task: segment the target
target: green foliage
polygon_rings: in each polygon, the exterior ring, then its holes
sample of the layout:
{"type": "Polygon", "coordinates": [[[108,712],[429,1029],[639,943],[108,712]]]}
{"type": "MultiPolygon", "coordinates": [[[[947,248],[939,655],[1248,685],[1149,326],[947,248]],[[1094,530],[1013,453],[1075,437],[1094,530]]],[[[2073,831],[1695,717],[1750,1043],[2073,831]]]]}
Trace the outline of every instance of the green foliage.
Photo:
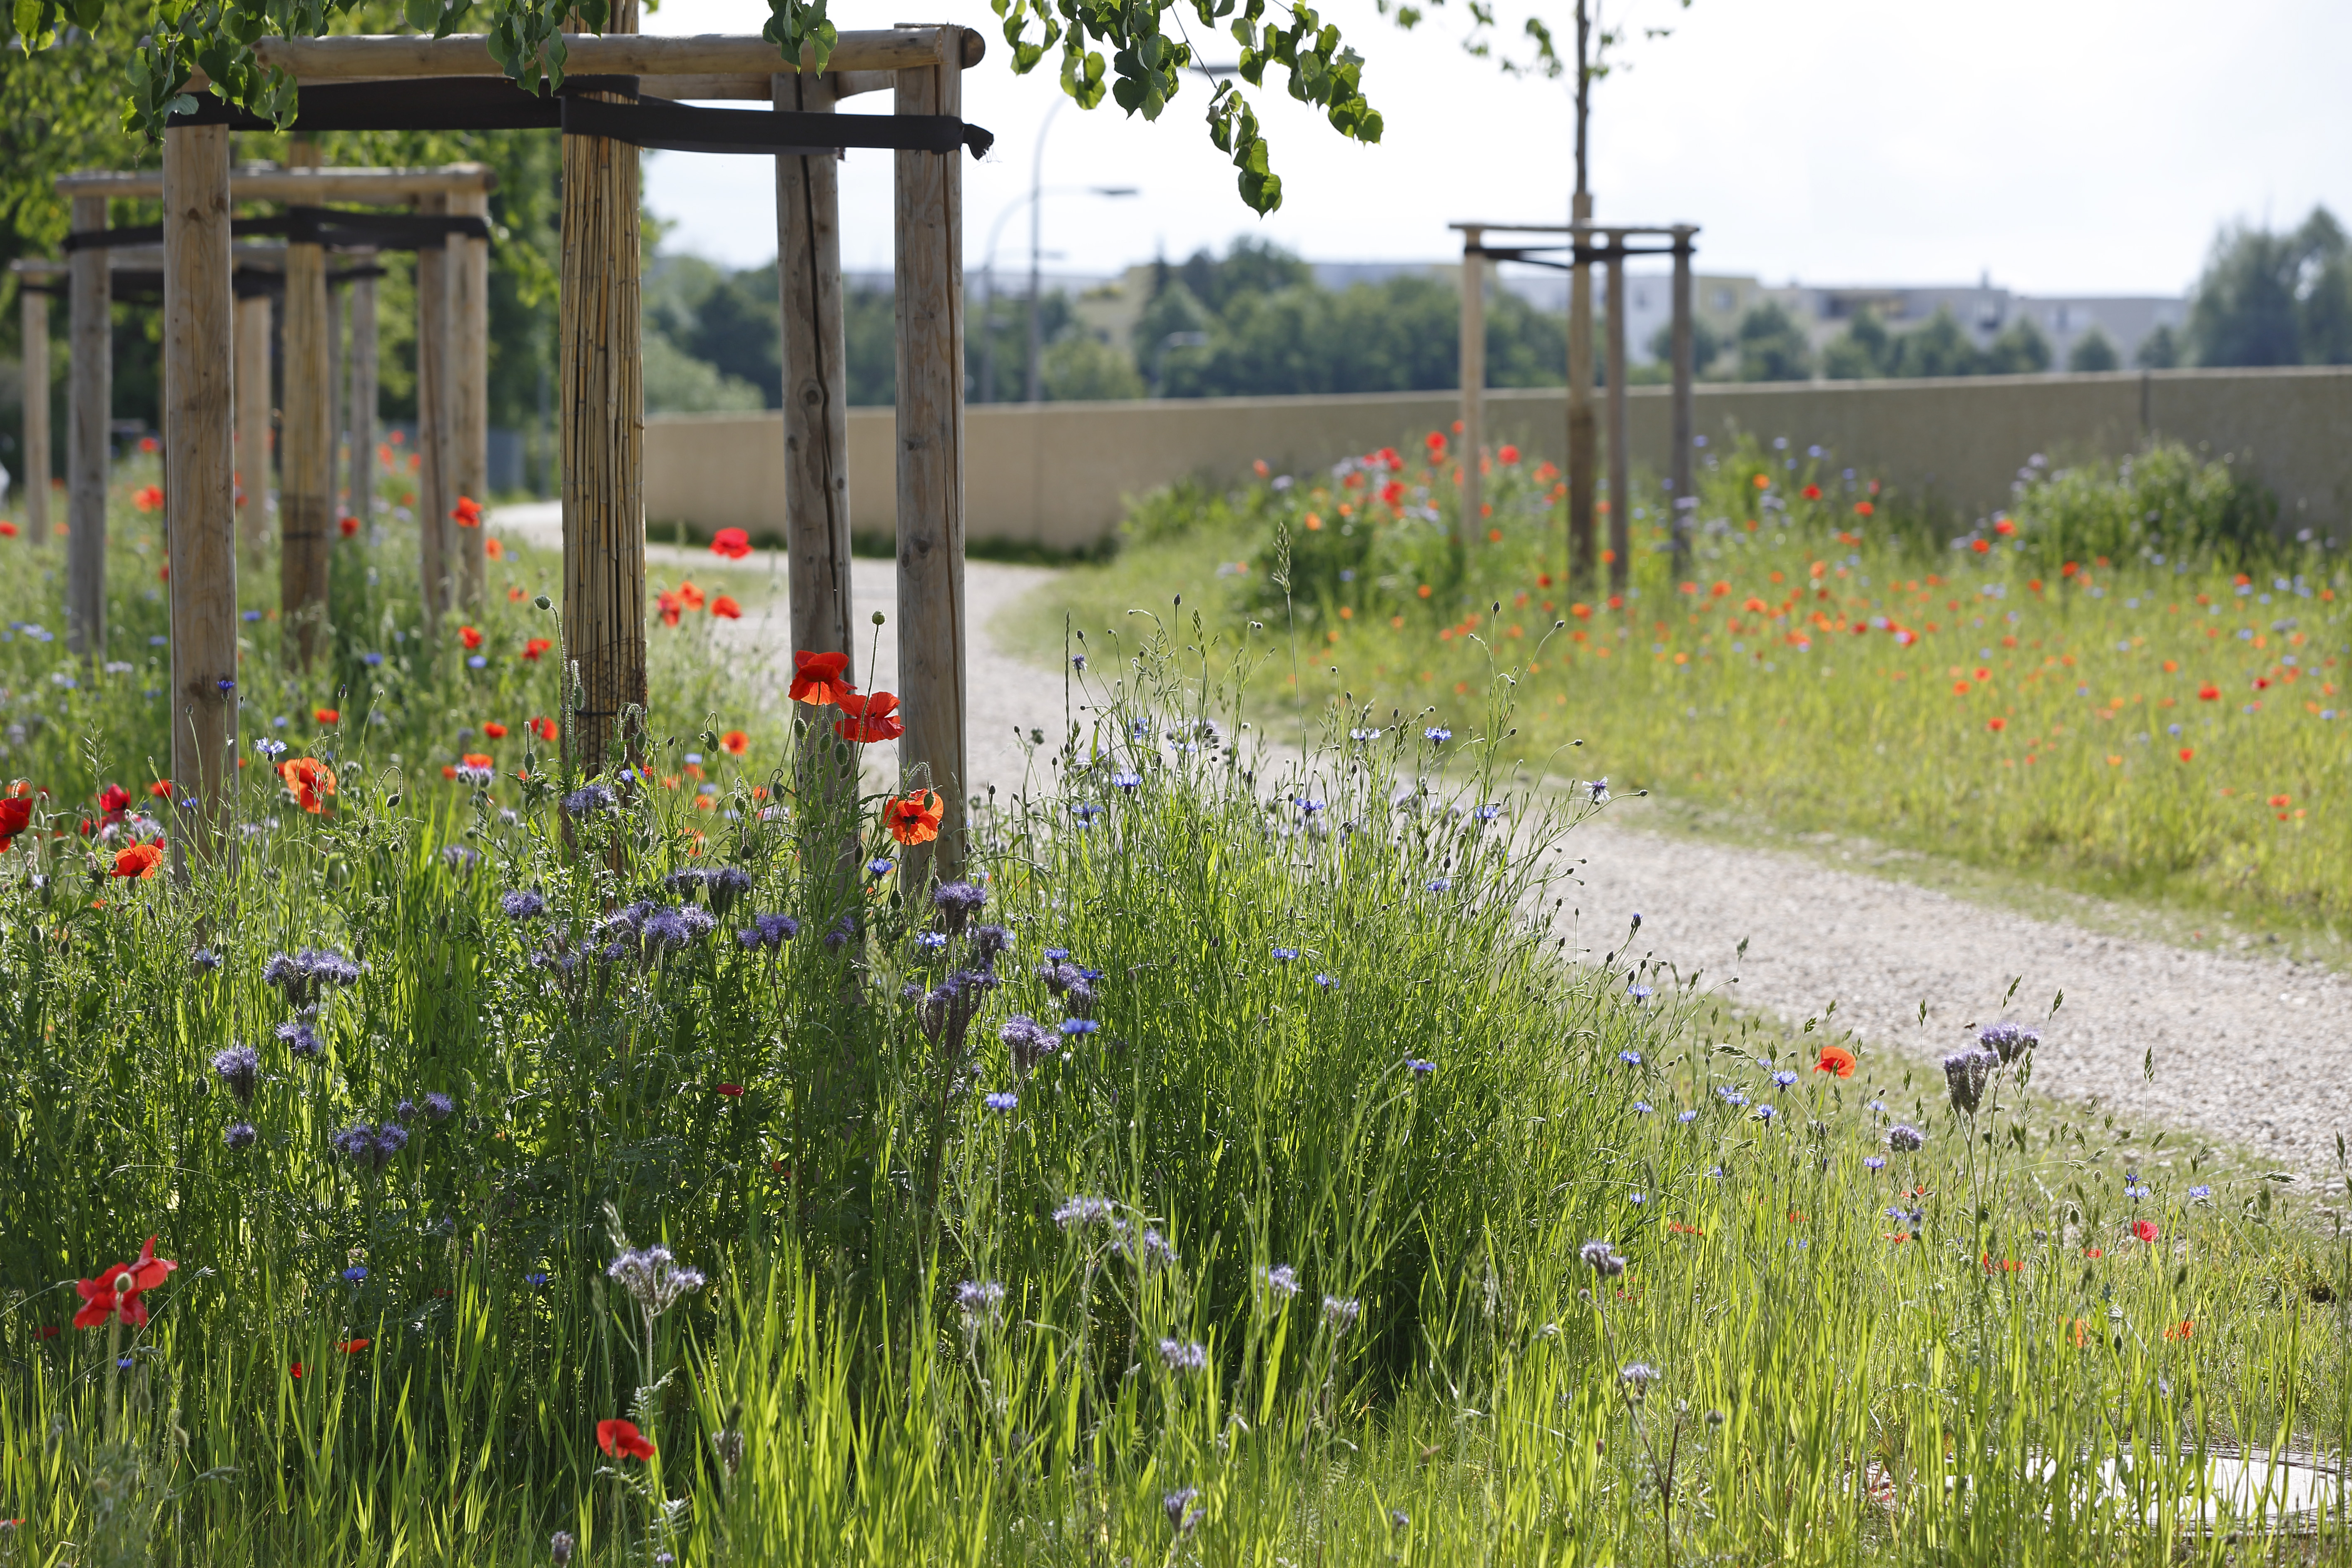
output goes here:
{"type": "Polygon", "coordinates": [[[2142,342],[2135,354],[2135,363],[2137,368],[2150,370],[2177,368],[2182,362],[2182,353],[2178,336],[2169,324],[2159,324],[2142,342]]]}
{"type": "Polygon", "coordinates": [[[2080,337],[2069,351],[2066,369],[2073,374],[2099,374],[2114,372],[2121,368],[2121,359],[2114,342],[2101,328],[2095,324],[2080,337]]]}
{"type": "Polygon", "coordinates": [[[2021,374],[2044,373],[2050,368],[2052,354],[2047,340],[2030,319],[2021,314],[1999,333],[1986,350],[1981,362],[1985,374],[2021,374]]]}
{"type": "MultiPolygon", "coordinates": [[[[1706,321],[1694,312],[1691,323],[1694,374],[1704,377],[1722,351],[1724,342],[1706,321]]],[[[1670,375],[1673,360],[1673,326],[1669,321],[1652,335],[1649,347],[1654,365],[1664,367],[1670,375]]]]}
{"type": "Polygon", "coordinates": [[[1042,387],[1048,401],[1079,400],[1102,401],[1141,399],[1146,394],[1145,384],[1131,359],[1088,331],[1077,331],[1064,334],[1046,345],[1042,360],[1042,387]]]}
{"type": "Polygon", "coordinates": [[[2055,468],[2034,462],[2011,509],[2021,545],[2044,572],[2056,572],[2066,562],[2147,559],[2160,564],[2169,557],[2212,561],[2231,569],[2261,567],[2278,553],[2276,500],[2260,481],[2219,461],[2206,461],[2177,442],[2163,442],[2121,460],[2055,468]]]}
{"type": "Polygon", "coordinates": [[[1926,324],[1901,334],[1896,339],[1889,373],[1902,377],[1937,378],[1979,374],[1983,362],[1972,341],[1948,307],[1940,307],[1926,324]]]}
{"type": "Polygon", "coordinates": [[[1751,308],[1740,321],[1737,335],[1739,380],[1750,382],[1797,381],[1809,379],[1811,374],[1811,353],[1802,328],[1780,304],[1769,300],[1751,308]]]}
{"type": "Polygon", "coordinates": [[[2192,299],[2187,333],[2197,363],[2219,366],[2352,363],[2352,252],[2341,226],[2325,207],[2315,207],[2301,226],[2284,235],[2240,225],[2219,234],[2192,299]]]}
{"type": "Polygon", "coordinates": [[[1858,310],[1845,330],[1825,346],[1822,358],[1823,375],[1830,380],[1875,379],[1886,375],[1895,359],[1895,348],[1889,334],[1873,310],[1865,306],[1858,310]]]}

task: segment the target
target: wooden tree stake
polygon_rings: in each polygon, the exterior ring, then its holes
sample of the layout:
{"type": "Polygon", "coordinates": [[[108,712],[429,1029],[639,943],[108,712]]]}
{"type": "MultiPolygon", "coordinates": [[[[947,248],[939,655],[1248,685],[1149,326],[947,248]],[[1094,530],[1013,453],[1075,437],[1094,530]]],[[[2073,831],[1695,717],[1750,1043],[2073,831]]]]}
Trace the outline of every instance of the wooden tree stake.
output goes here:
{"type": "Polygon", "coordinates": [[[1627,321],[1629,310],[1622,233],[1611,231],[1606,237],[1610,251],[1607,266],[1607,322],[1608,463],[1610,502],[1610,583],[1612,592],[1622,595],[1627,585],[1630,564],[1630,527],[1633,492],[1627,395],[1628,365],[1627,321]]]}
{"type": "Polygon", "coordinates": [[[1673,230],[1672,331],[1672,450],[1669,465],[1674,563],[1678,577],[1687,566],[1691,556],[1691,532],[1696,518],[1697,499],[1694,488],[1695,406],[1693,237],[1696,231],[1691,226],[1676,226],[1673,230]]]}
{"type": "MultiPolygon", "coordinates": [[[[896,161],[897,477],[897,576],[901,696],[906,725],[900,755],[907,785],[938,790],[945,808],[937,842],[904,858],[904,887],[919,891],[934,873],[942,881],[961,875],[967,848],[965,721],[963,332],[961,154],[901,151],[896,161]]],[[[961,54],[942,63],[898,72],[894,108],[900,114],[958,115],[961,111],[961,54]]]]}
{"type": "MultiPolygon", "coordinates": [[[[110,277],[108,251],[93,247],[72,251],[69,261],[69,321],[70,373],[68,456],[68,525],[66,615],[68,649],[92,661],[102,657],[105,644],[106,499],[110,448],[110,277]]],[[[72,203],[71,227],[79,232],[105,228],[109,206],[104,197],[76,197],[72,203]]]]}
{"type": "MultiPolygon", "coordinates": [[[[485,530],[481,527],[457,527],[447,516],[460,496],[486,504],[488,497],[488,247],[487,239],[452,234],[446,241],[445,267],[448,293],[446,318],[449,346],[446,362],[446,435],[441,448],[448,459],[444,536],[457,553],[454,574],[460,601],[468,609],[478,609],[484,599],[486,577],[485,530]]],[[[446,199],[449,213],[488,217],[487,192],[455,193],[446,199]]]]}
{"type": "Polygon", "coordinates": [[[1571,226],[1572,257],[1568,331],[1568,456],[1570,573],[1572,583],[1591,583],[1598,562],[1594,536],[1594,511],[1597,434],[1593,400],[1591,268],[1580,253],[1591,241],[1590,193],[1574,195],[1571,226]]]}
{"type": "MultiPolygon", "coordinates": [[[[457,571],[448,515],[455,502],[446,487],[449,455],[446,445],[447,410],[448,289],[446,248],[425,247],[415,252],[414,279],[417,314],[415,358],[418,469],[415,489],[423,601],[428,637],[436,636],[440,614],[451,604],[451,586],[457,571]]],[[[416,199],[417,211],[430,215],[446,212],[446,195],[430,193],[416,199]]]]}
{"type": "MultiPolygon", "coordinates": [[[[563,742],[592,773],[604,771],[617,724],[646,700],[644,526],[641,476],[643,412],[638,152],[634,146],[598,137],[563,137],[560,357],[564,563],[563,627],[566,656],[578,671],[563,728],[563,742]]],[[[638,28],[636,0],[617,0],[608,32],[633,35],[638,28]]]]}
{"type": "Polygon", "coordinates": [[[164,132],[164,299],[163,395],[165,528],[169,565],[173,810],[168,814],[175,874],[185,879],[191,861],[233,853],[227,822],[236,778],[236,574],[232,355],[235,320],[230,228],[230,133],[225,126],[173,127],[164,132]]]}
{"type": "Polygon", "coordinates": [[[26,526],[30,545],[46,550],[50,534],[50,395],[49,295],[27,286],[32,279],[19,277],[23,384],[23,453],[26,526]]]}
{"type": "Polygon", "coordinates": [[[1481,254],[1482,230],[1465,229],[1460,283],[1461,294],[1460,381],[1462,428],[1458,435],[1456,458],[1461,466],[1461,517],[1458,532],[1465,546],[1474,545],[1483,527],[1483,395],[1486,377],[1484,314],[1485,259],[1481,254]]]}
{"type": "Polygon", "coordinates": [[[296,666],[307,668],[323,646],[328,595],[331,542],[334,533],[331,405],[327,351],[328,301],[324,248],[317,244],[293,243],[286,248],[286,310],[282,342],[284,360],[279,516],[281,615],[289,658],[296,666]]]}
{"type": "Polygon", "coordinates": [[[236,300],[235,397],[235,449],[241,542],[249,557],[257,560],[267,542],[269,498],[272,486],[272,376],[271,350],[273,301],[268,293],[236,300]]]}
{"type": "MultiPolygon", "coordinates": [[[[351,283],[351,346],[348,424],[350,445],[349,489],[352,510],[364,526],[373,527],[377,464],[375,449],[378,442],[378,353],[377,279],[362,276],[351,283]]],[[[362,253],[353,258],[361,266],[373,266],[373,254],[362,253]]]]}

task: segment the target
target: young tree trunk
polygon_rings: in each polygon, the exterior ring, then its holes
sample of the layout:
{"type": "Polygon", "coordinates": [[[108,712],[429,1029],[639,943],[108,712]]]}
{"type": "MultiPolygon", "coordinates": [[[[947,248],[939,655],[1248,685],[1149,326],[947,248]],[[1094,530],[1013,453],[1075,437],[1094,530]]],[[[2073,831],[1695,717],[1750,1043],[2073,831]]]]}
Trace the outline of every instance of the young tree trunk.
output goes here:
{"type": "MultiPolygon", "coordinates": [[[[106,637],[105,616],[106,507],[110,450],[110,276],[107,249],[93,247],[71,252],[69,263],[70,374],[68,459],[68,505],[66,616],[68,648],[87,660],[102,658],[106,637]]],[[[108,203],[104,197],[76,196],[72,203],[71,227],[79,233],[107,226],[108,203]]]]}

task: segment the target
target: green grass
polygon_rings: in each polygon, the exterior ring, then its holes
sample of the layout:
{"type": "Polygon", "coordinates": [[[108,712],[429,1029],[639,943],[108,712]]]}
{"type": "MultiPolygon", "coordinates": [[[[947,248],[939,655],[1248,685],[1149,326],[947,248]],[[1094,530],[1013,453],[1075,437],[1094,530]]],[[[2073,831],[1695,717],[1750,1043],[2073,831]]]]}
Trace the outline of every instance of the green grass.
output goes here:
{"type": "MultiPolygon", "coordinates": [[[[562,1531],[578,1563],[693,1563],[2240,1562],[2249,1543],[2191,1527],[2213,1451],[2338,1451],[2352,1426],[2352,1253],[2261,1166],[2037,1099],[2027,1054],[1964,1116],[1906,1048],[1861,1049],[1851,1078],[1816,1069],[1834,1020],[1764,1026],[1622,954],[1572,967],[1548,918],[1576,814],[1507,786],[1509,749],[1394,725],[1298,765],[1254,749],[1262,715],[1235,645],[1180,623],[1179,637],[1094,638],[1087,724],[1037,763],[1055,783],[1019,812],[982,816],[973,860],[986,906],[959,919],[871,862],[899,858],[874,809],[798,795],[785,743],[713,768],[710,810],[655,780],[608,808],[564,809],[577,775],[449,784],[430,745],[483,710],[482,671],[418,655],[389,722],[298,731],[347,781],[328,812],[303,814],[247,776],[238,861],[189,882],[110,879],[73,823],[19,839],[0,877],[0,1563],[546,1563],[562,1531]],[[143,1325],[74,1329],[78,1279],[105,1280],[150,1235],[176,1264],[143,1325]],[[707,1279],[656,1310],[607,1272],[624,1248],[658,1244],[707,1279]],[[333,947],[360,967],[313,998],[268,983],[274,954],[333,947]],[[633,1420],[656,1454],[608,1458],[598,1424],[633,1420]],[[801,922],[772,952],[736,940],[763,912],[801,922]],[[235,1042],[257,1048],[250,1089],[214,1063],[235,1042]],[[1053,1048],[1013,1058],[1032,1018],[1053,1048]]],[[[679,640],[656,664],[654,734],[703,723],[708,679],[679,640]]],[[[1514,689],[1498,687],[1479,729],[1507,732],[1514,689]]],[[[2284,1555],[2342,1557],[2335,1523],[2284,1555]]]]}
{"type": "Polygon", "coordinates": [[[1803,832],[1852,834],[2084,891],[2164,905],[2209,928],[2224,911],[2338,941],[2352,914],[2352,745],[2347,745],[2352,588],[2340,552],[2252,542],[2263,510],[2227,472],[2161,448],[2123,476],[2063,470],[2026,487],[2013,512],[1928,544],[1929,520],[1823,458],[1785,458],[1751,444],[1705,466],[1694,562],[1677,575],[1651,508],[1636,509],[1632,584],[1621,601],[1561,584],[1556,476],[1527,460],[1495,467],[1487,538],[1465,551],[1453,542],[1451,469],[1374,465],[1215,497],[1178,490],[1139,509],[1123,557],[1059,582],[1033,607],[1032,639],[1058,642],[1066,616],[1082,629],[1114,625],[1129,605],[1180,595],[1218,627],[1299,650],[1280,677],[1304,710],[1397,710],[1468,732],[1497,678],[1514,689],[1513,753],[1533,765],[1803,832]]]}

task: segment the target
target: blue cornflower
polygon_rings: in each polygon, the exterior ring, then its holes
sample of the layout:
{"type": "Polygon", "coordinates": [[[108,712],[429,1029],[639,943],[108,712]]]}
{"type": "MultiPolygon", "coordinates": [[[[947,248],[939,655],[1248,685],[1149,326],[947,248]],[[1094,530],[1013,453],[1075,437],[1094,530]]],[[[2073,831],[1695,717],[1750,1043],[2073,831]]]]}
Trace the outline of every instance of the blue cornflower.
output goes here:
{"type": "Polygon", "coordinates": [[[1101,807],[1092,803],[1076,803],[1071,808],[1080,828],[1089,827],[1101,812],[1101,807]]]}
{"type": "Polygon", "coordinates": [[[2126,1183],[2123,1193],[2126,1198],[2136,1201],[2148,1197],[2150,1190],[2145,1185],[2135,1181],[2126,1183]]]}
{"type": "Polygon", "coordinates": [[[1444,877],[1438,877],[1431,880],[1427,885],[1429,891],[1433,893],[1444,893],[1449,890],[1452,885],[1450,879],[1444,877]]]}
{"type": "Polygon", "coordinates": [[[1017,1094],[1008,1091],[988,1093],[984,1098],[983,1104],[992,1112],[1007,1113],[1018,1107],[1017,1094]]]}
{"type": "Polygon", "coordinates": [[[2202,1201],[2210,1198],[2212,1189],[2210,1185],[2200,1184],[2189,1187],[2187,1194],[2193,1200],[2202,1201]]]}
{"type": "Polygon", "coordinates": [[[1772,1081],[1778,1086],[1785,1089],[1798,1082],[1798,1074],[1791,1070],[1782,1069],[1772,1074],[1772,1081]]]}
{"type": "Polygon", "coordinates": [[[254,750],[267,760],[273,761],[284,755],[288,749],[285,743],[263,737],[254,742],[254,750]]]}
{"type": "Polygon", "coordinates": [[[1060,1022],[1059,1030],[1065,1036],[1084,1036],[1098,1032],[1101,1026],[1099,1021],[1089,1018],[1076,1017],[1066,1017],[1060,1022]]]}
{"type": "Polygon", "coordinates": [[[1726,1103],[1736,1108],[1748,1105],[1748,1100],[1744,1093],[1730,1086],[1718,1086],[1717,1092],[1726,1103]]]}
{"type": "Polygon", "coordinates": [[[1424,730],[1424,740],[1433,744],[1441,744],[1451,740],[1453,733],[1450,729],[1440,726],[1433,726],[1424,730]]]}
{"type": "Polygon", "coordinates": [[[949,939],[945,932],[935,931],[917,932],[914,940],[917,946],[928,952],[938,952],[947,946],[949,939]]]}
{"type": "Polygon", "coordinates": [[[1118,773],[1112,775],[1110,782],[1114,787],[1131,794],[1139,788],[1142,781],[1139,773],[1118,773]]]}
{"type": "Polygon", "coordinates": [[[1677,1113],[1676,1118],[1677,1122],[1683,1124],[1688,1124],[1696,1119],[1699,1113],[1696,1109],[1687,1109],[1677,1113]]]}
{"type": "Polygon", "coordinates": [[[468,658],[466,661],[469,668],[479,670],[486,668],[488,661],[486,656],[477,654],[468,658]]]}
{"type": "Polygon", "coordinates": [[[385,658],[381,652],[373,651],[361,653],[360,658],[362,664],[370,668],[380,667],[385,658]]]}
{"type": "Polygon", "coordinates": [[[207,973],[216,971],[223,965],[223,957],[219,952],[207,947],[197,947],[190,955],[191,967],[198,971],[207,973]]]}
{"type": "Polygon", "coordinates": [[[1643,1066],[1643,1058],[1639,1053],[1632,1050],[1626,1050],[1619,1052],[1619,1059],[1627,1066],[1637,1068],[1643,1066]]]}
{"type": "Polygon", "coordinates": [[[544,913],[546,905],[543,896],[536,890],[527,889],[507,892],[500,900],[501,909],[508,917],[519,921],[535,919],[544,913]]]}
{"type": "Polygon", "coordinates": [[[1646,1202],[1646,1194],[1640,1193],[1630,1193],[1628,1196],[1628,1202],[1635,1205],[1643,1205],[1646,1202]]]}
{"type": "Polygon", "coordinates": [[[1299,955],[1299,949],[1277,946],[1272,949],[1272,956],[1276,962],[1288,963],[1297,960],[1299,955]]]}
{"type": "Polygon", "coordinates": [[[1638,1004],[1644,1003],[1654,994],[1652,987],[1641,984],[1633,984],[1628,987],[1628,995],[1638,1004]]]}
{"type": "Polygon", "coordinates": [[[364,1265],[353,1265],[341,1271],[341,1277],[348,1283],[357,1285],[364,1281],[368,1277],[369,1271],[364,1265]]]}
{"type": "Polygon", "coordinates": [[[1323,811],[1326,807],[1327,803],[1321,799],[1295,797],[1296,803],[1299,807],[1303,816],[1311,816],[1323,811]]]}
{"type": "Polygon", "coordinates": [[[1883,1169],[1886,1163],[1885,1157],[1874,1154],[1864,1158],[1863,1163],[1865,1168],[1874,1172],[1883,1169]]]}
{"type": "Polygon", "coordinates": [[[1765,1104],[1758,1107],[1755,1113],[1756,1119],[1768,1123],[1776,1118],[1778,1114],[1777,1108],[1769,1104],[1765,1104]]]}
{"type": "Polygon", "coordinates": [[[1426,1077],[1436,1071],[1436,1064],[1433,1061],[1415,1058],[1407,1058],[1405,1065],[1415,1077],[1426,1077]]]}
{"type": "Polygon", "coordinates": [[[533,1271],[523,1276],[523,1282],[528,1286],[538,1288],[545,1286],[551,1280],[551,1275],[542,1271],[533,1271]]]}
{"type": "Polygon", "coordinates": [[[1638,1100],[1633,1102],[1631,1109],[1637,1114],[1653,1114],[1654,1108],[1646,1102],[1638,1100]]]}
{"type": "Polygon", "coordinates": [[[1043,956],[1047,961],[1058,963],[1070,958],[1070,949],[1056,947],[1050,947],[1044,950],[1043,956]]]}
{"type": "Polygon", "coordinates": [[[1500,805],[1487,804],[1476,807],[1474,815],[1480,822],[1488,822],[1497,819],[1503,813],[1503,808],[1500,805]]]}
{"type": "Polygon", "coordinates": [[[890,858],[878,857],[867,862],[866,870],[869,876],[878,878],[888,875],[895,868],[895,864],[890,858]]]}
{"type": "Polygon", "coordinates": [[[1313,976],[1313,982],[1318,988],[1328,989],[1335,987],[1338,983],[1336,976],[1324,973],[1318,973],[1313,976]]]}

